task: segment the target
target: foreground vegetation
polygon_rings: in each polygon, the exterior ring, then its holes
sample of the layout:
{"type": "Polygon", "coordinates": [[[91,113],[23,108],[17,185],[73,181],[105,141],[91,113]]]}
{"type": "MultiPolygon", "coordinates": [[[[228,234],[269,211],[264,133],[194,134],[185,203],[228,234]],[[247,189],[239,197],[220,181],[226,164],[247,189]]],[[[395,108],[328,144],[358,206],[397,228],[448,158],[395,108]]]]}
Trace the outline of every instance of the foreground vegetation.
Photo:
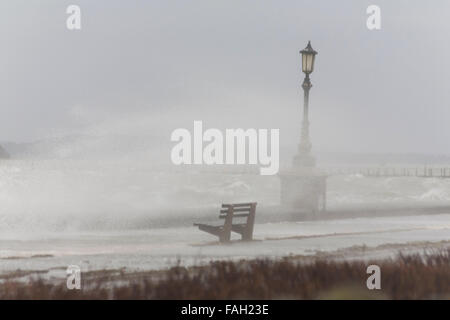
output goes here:
{"type": "Polygon", "coordinates": [[[108,271],[83,276],[82,290],[68,290],[65,281],[56,284],[40,280],[34,280],[26,283],[18,281],[5,281],[0,284],[0,299],[375,299],[450,299],[450,249],[431,254],[407,256],[400,255],[395,259],[367,262],[358,261],[346,262],[323,260],[319,259],[308,263],[298,263],[297,259],[291,257],[278,260],[256,260],[233,262],[229,261],[213,262],[206,266],[186,268],[178,266],[165,271],[144,272],[131,274],[123,272],[116,273],[108,271]],[[381,269],[381,290],[367,290],[366,285],[367,276],[366,269],[369,264],[378,264],[381,269]]]}

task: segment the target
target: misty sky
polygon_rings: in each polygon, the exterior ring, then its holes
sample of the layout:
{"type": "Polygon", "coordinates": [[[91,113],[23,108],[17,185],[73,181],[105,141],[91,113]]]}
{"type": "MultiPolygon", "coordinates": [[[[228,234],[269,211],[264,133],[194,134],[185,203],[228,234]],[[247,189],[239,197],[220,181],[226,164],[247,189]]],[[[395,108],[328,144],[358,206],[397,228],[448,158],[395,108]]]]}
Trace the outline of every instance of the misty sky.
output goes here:
{"type": "Polygon", "coordinates": [[[154,134],[170,142],[170,132],[179,127],[192,128],[192,120],[203,120],[206,127],[229,128],[280,128],[281,145],[295,146],[299,142],[302,94],[299,50],[303,49],[309,39],[318,53],[315,71],[312,75],[311,108],[311,134],[314,149],[324,151],[450,153],[450,40],[450,4],[448,0],[421,1],[417,0],[391,1],[326,1],[196,0],[190,1],[124,0],[3,0],[0,4],[0,141],[31,141],[47,137],[74,134],[154,134]],[[82,8],[82,31],[66,30],[66,7],[75,3],[82,8]],[[379,32],[366,29],[366,7],[374,3],[381,7],[382,28],[379,32]]]}

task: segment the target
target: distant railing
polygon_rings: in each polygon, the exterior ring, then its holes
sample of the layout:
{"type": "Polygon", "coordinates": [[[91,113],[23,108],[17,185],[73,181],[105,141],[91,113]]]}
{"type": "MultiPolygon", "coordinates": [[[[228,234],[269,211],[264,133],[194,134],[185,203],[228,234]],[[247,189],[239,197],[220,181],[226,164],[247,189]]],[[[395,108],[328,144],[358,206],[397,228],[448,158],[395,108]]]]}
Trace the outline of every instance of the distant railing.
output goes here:
{"type": "MultiPolygon", "coordinates": [[[[411,167],[370,167],[362,166],[346,167],[342,166],[336,167],[330,167],[319,165],[315,168],[329,176],[342,175],[353,175],[357,174],[370,177],[409,177],[432,178],[450,178],[450,167],[429,166],[417,167],[409,166],[411,167]]],[[[190,168],[191,172],[206,174],[234,174],[255,175],[259,175],[259,170],[258,166],[243,166],[217,165],[215,166],[199,166],[190,168]]]]}
{"type": "Polygon", "coordinates": [[[357,174],[365,176],[374,177],[417,177],[426,178],[430,177],[441,178],[450,178],[450,167],[344,167],[340,167],[336,168],[322,168],[328,175],[351,175],[357,174]]]}

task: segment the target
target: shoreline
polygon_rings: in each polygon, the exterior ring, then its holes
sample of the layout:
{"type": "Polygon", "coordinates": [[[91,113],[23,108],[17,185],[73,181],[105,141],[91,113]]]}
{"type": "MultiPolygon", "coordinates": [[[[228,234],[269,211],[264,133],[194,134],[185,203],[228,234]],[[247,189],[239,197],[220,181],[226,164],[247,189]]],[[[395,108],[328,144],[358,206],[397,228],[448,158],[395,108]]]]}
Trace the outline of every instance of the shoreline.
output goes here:
{"type": "Polygon", "coordinates": [[[97,270],[82,273],[82,290],[68,290],[65,285],[67,279],[58,279],[44,280],[31,271],[18,271],[14,274],[0,276],[0,299],[177,299],[308,299],[450,299],[450,241],[422,242],[403,244],[386,244],[375,247],[357,246],[340,249],[333,252],[318,252],[309,256],[300,255],[286,256],[273,259],[267,258],[243,259],[235,261],[225,260],[217,260],[204,265],[185,267],[179,265],[163,270],[148,270],[129,272],[125,269],[97,270]],[[370,291],[364,288],[367,277],[365,270],[369,264],[379,265],[382,271],[382,290],[370,291]],[[390,251],[390,256],[379,255],[390,251]],[[29,281],[23,281],[24,277],[28,277],[29,281]]]}
{"type": "MultiPolygon", "coordinates": [[[[211,263],[219,262],[242,263],[248,263],[253,261],[262,260],[279,261],[288,260],[294,263],[307,264],[323,261],[335,262],[340,261],[361,261],[376,260],[383,261],[396,258],[400,255],[419,255],[431,252],[436,252],[450,250],[450,240],[444,240],[436,242],[425,241],[402,243],[388,243],[376,246],[356,245],[331,251],[323,251],[317,250],[312,254],[305,255],[301,254],[290,255],[271,257],[254,257],[239,259],[229,259],[225,258],[212,260],[208,262],[185,267],[181,265],[182,260],[178,261],[176,266],[169,265],[165,268],[159,269],[152,269],[137,271],[125,267],[113,269],[99,269],[83,272],[83,274],[94,281],[97,277],[102,278],[102,273],[106,274],[111,282],[119,281],[140,276],[146,276],[163,275],[171,269],[175,267],[182,267],[188,270],[193,270],[207,266],[211,263]]],[[[60,266],[42,270],[25,270],[19,269],[15,271],[0,273],[0,284],[5,281],[24,281],[21,278],[27,277],[34,278],[50,273],[56,270],[66,270],[66,266],[60,266]]],[[[28,257],[9,257],[1,258],[0,260],[24,260],[48,258],[54,258],[50,255],[35,255],[28,257]]],[[[47,280],[50,282],[59,283],[63,278],[54,277],[47,280]]],[[[233,244],[237,244],[241,241],[237,241],[233,244]]]]}

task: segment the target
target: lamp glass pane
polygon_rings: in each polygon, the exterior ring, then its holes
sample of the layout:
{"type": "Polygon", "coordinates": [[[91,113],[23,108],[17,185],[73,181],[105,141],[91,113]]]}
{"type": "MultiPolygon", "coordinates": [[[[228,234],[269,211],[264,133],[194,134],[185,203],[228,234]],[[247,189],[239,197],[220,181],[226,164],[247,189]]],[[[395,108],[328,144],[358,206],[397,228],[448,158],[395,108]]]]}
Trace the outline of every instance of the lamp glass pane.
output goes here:
{"type": "Polygon", "coordinates": [[[311,54],[310,65],[310,72],[313,72],[314,66],[315,55],[313,54],[311,54]]]}
{"type": "Polygon", "coordinates": [[[306,53],[305,52],[302,56],[303,64],[303,72],[308,73],[312,72],[311,71],[311,55],[306,53]]]}
{"type": "Polygon", "coordinates": [[[307,72],[307,61],[306,54],[302,54],[302,70],[303,72],[307,72]]]}
{"type": "Polygon", "coordinates": [[[307,54],[307,71],[309,74],[312,70],[311,71],[312,65],[312,56],[314,55],[310,54],[307,54]]]}

